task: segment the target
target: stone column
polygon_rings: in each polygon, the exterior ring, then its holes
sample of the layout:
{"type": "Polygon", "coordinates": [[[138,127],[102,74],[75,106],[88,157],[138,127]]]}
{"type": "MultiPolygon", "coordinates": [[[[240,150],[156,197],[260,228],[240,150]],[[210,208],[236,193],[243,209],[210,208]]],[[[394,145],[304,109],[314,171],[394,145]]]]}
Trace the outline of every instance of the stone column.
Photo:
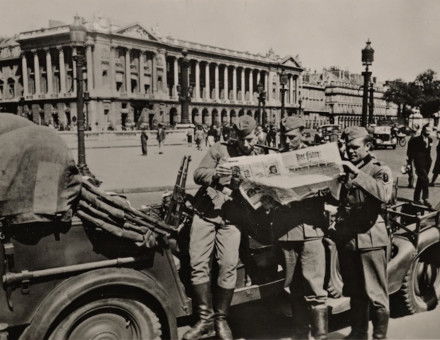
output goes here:
{"type": "Polygon", "coordinates": [[[208,100],[210,99],[210,75],[209,62],[207,62],[205,66],[205,99],[208,100]]]}
{"type": "MultiPolygon", "coordinates": [[[[72,67],[73,85],[73,92],[74,96],[76,96],[77,90],[77,84],[76,80],[77,76],[76,61],[72,59],[72,67]]],[[[74,46],[72,49],[72,56],[77,54],[76,49],[74,46]]],[[[74,104],[75,108],[77,107],[74,104]]]]}
{"type": "Polygon", "coordinates": [[[87,66],[86,64],[87,76],[87,92],[88,90],[89,94],[93,87],[93,65],[92,52],[92,48],[91,44],[88,44],[86,47],[86,58],[87,66]]]}
{"type": "Polygon", "coordinates": [[[229,100],[228,91],[229,93],[228,82],[228,67],[229,66],[225,65],[224,72],[224,98],[225,100],[229,100]]]}
{"type": "Polygon", "coordinates": [[[35,94],[38,95],[41,93],[40,90],[40,71],[39,64],[38,51],[36,50],[32,50],[32,51],[34,54],[34,69],[35,87],[35,94]]]}
{"type": "Polygon", "coordinates": [[[219,66],[217,62],[215,65],[215,94],[214,98],[217,102],[219,99],[219,90],[220,92],[219,83],[219,66]]]}
{"type": "Polygon", "coordinates": [[[300,77],[296,76],[295,81],[295,104],[298,104],[299,94],[299,78],[300,77]]]}
{"type": "Polygon", "coordinates": [[[266,92],[266,99],[267,97],[266,101],[267,100],[269,99],[268,95],[269,97],[268,79],[268,75],[267,72],[263,71],[263,79],[264,89],[266,92]]]}
{"type": "Polygon", "coordinates": [[[109,75],[110,87],[110,92],[112,95],[117,92],[116,91],[116,64],[115,66],[116,61],[115,54],[117,46],[113,45],[110,45],[109,65],[109,69],[110,73],[109,75]]]}
{"type": "Polygon", "coordinates": [[[241,101],[245,102],[245,70],[243,67],[241,70],[241,88],[242,94],[241,101]]]}
{"type": "Polygon", "coordinates": [[[158,91],[157,87],[157,83],[156,78],[157,78],[156,61],[156,52],[152,52],[151,57],[151,92],[153,96],[156,95],[157,91],[158,91]]]}
{"type": "Polygon", "coordinates": [[[290,104],[294,104],[294,92],[293,75],[290,75],[289,78],[289,94],[290,92],[289,98],[289,102],[290,104]]]}
{"type": "Polygon", "coordinates": [[[174,78],[173,93],[173,97],[178,98],[177,84],[178,85],[179,84],[178,69],[178,57],[176,56],[174,60],[174,78]]]}
{"type": "Polygon", "coordinates": [[[254,98],[253,93],[253,71],[254,70],[250,69],[249,76],[249,95],[250,97],[249,99],[252,103],[254,98]]]}
{"type": "Polygon", "coordinates": [[[26,57],[25,52],[23,52],[21,58],[22,56],[22,71],[23,89],[23,96],[25,97],[29,94],[28,91],[28,76],[27,61],[26,57]]]}
{"type": "Polygon", "coordinates": [[[144,94],[145,93],[144,88],[145,90],[144,83],[144,58],[145,52],[144,50],[140,50],[139,53],[139,66],[138,70],[139,82],[138,88],[139,90],[138,92],[142,94],[144,94]]]}
{"type": "Polygon", "coordinates": [[[53,80],[52,65],[52,61],[51,57],[50,50],[48,47],[46,50],[45,48],[46,54],[46,66],[47,86],[47,92],[48,94],[52,94],[53,92],[53,80]]]}
{"type": "Polygon", "coordinates": [[[131,93],[131,79],[130,60],[130,49],[127,48],[126,50],[125,61],[125,67],[126,85],[126,89],[127,95],[130,95],[131,93]]]}
{"type": "Polygon", "coordinates": [[[260,70],[256,70],[258,71],[257,74],[256,81],[257,87],[260,83],[260,79],[261,81],[260,75],[261,77],[261,72],[260,70]]]}
{"type": "Polygon", "coordinates": [[[194,88],[195,94],[194,98],[196,101],[200,100],[200,68],[199,61],[197,60],[195,60],[195,90],[194,88]]]}
{"type": "Polygon", "coordinates": [[[232,100],[235,101],[237,100],[237,68],[234,64],[233,69],[233,75],[232,73],[233,81],[233,87],[232,96],[232,100]]]}
{"type": "Polygon", "coordinates": [[[60,95],[63,97],[66,91],[66,78],[65,67],[64,54],[63,47],[58,47],[59,58],[59,62],[60,82],[60,95]]]}

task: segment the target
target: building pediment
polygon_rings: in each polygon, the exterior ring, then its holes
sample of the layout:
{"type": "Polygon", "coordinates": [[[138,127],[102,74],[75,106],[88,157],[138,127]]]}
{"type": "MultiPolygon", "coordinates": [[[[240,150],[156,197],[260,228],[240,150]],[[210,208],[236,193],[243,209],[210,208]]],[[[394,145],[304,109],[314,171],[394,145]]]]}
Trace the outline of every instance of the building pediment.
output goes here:
{"type": "Polygon", "coordinates": [[[144,28],[142,25],[138,24],[132,24],[116,31],[115,33],[118,34],[126,36],[144,40],[150,40],[157,41],[159,40],[157,36],[150,31],[144,28]]]}
{"type": "Polygon", "coordinates": [[[291,56],[287,56],[289,57],[285,57],[281,62],[281,64],[288,67],[301,68],[302,68],[301,64],[295,58],[291,56]]]}

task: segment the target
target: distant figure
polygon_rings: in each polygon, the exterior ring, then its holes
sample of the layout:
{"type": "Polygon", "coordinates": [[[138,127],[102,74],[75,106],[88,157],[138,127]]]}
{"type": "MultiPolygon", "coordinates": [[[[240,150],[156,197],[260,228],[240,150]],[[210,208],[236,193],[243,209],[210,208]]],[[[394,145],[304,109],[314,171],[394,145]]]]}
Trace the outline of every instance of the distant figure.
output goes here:
{"type": "Polygon", "coordinates": [[[437,151],[436,159],[433,170],[433,176],[431,181],[430,186],[435,186],[435,183],[439,174],[440,174],[440,131],[438,132],[437,133],[437,141],[436,153],[437,151]]]}
{"type": "Polygon", "coordinates": [[[198,150],[202,150],[201,146],[204,139],[205,134],[202,126],[200,125],[199,124],[196,128],[195,134],[194,136],[196,145],[196,149],[198,150]]]}
{"type": "Polygon", "coordinates": [[[145,129],[143,129],[141,133],[141,141],[142,155],[145,156],[146,156],[148,152],[147,148],[148,136],[145,129]]]}
{"type": "Polygon", "coordinates": [[[223,126],[222,131],[223,140],[226,142],[228,141],[230,137],[230,133],[231,133],[230,131],[231,129],[228,123],[226,121],[223,126]]]}
{"type": "Polygon", "coordinates": [[[429,194],[429,181],[428,174],[432,163],[431,154],[432,139],[430,136],[432,132],[432,128],[427,124],[423,126],[420,136],[415,137],[408,146],[408,156],[409,160],[414,162],[415,169],[417,176],[417,180],[414,192],[414,202],[421,203],[429,207],[432,205],[428,202],[429,194]],[[421,194],[423,202],[420,201],[421,194]]]}
{"type": "Polygon", "coordinates": [[[217,134],[217,130],[214,125],[211,125],[210,129],[208,130],[206,142],[207,147],[211,147],[216,142],[217,134]]]}
{"type": "Polygon", "coordinates": [[[408,188],[413,188],[416,175],[415,172],[415,167],[411,158],[410,160],[410,151],[412,150],[412,146],[414,142],[414,138],[419,135],[419,125],[415,123],[411,129],[411,134],[410,138],[408,142],[407,151],[407,164],[408,184],[408,188]]]}
{"type": "Polygon", "coordinates": [[[192,146],[193,134],[193,130],[189,128],[188,127],[186,135],[187,137],[187,141],[188,147],[191,147],[192,146]]]}
{"type": "Polygon", "coordinates": [[[164,128],[162,124],[160,122],[158,125],[157,134],[157,138],[159,150],[159,154],[163,154],[162,147],[163,144],[166,137],[166,133],[164,128]]]}
{"type": "Polygon", "coordinates": [[[267,134],[263,131],[263,127],[260,125],[258,125],[256,129],[257,143],[261,145],[266,145],[267,143],[267,134]]]}

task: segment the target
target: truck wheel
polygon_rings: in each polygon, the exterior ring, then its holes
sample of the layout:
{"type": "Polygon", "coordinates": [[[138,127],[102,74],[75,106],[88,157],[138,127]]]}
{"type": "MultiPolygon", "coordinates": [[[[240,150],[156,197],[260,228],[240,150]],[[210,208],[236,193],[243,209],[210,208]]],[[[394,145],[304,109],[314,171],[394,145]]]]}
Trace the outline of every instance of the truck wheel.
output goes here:
{"type": "Polygon", "coordinates": [[[67,340],[90,339],[137,339],[135,340],[147,339],[156,340],[161,339],[161,327],[159,319],[155,313],[145,305],[137,301],[123,298],[107,298],[93,301],[74,310],[69,314],[59,323],[55,327],[49,336],[49,340],[55,340],[60,339],[67,340]]]}
{"type": "Polygon", "coordinates": [[[424,252],[415,259],[409,269],[403,281],[402,287],[396,294],[398,305],[398,312],[405,314],[413,314],[430,310],[436,307],[438,302],[438,298],[440,291],[440,267],[437,265],[429,262],[429,256],[426,256],[427,252],[424,252]]]}

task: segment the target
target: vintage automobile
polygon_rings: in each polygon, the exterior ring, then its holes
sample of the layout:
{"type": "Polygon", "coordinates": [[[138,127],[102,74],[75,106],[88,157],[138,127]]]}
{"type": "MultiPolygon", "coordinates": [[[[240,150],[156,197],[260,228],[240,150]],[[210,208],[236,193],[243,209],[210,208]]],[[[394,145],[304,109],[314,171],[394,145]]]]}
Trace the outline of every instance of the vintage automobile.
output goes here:
{"type": "MultiPolygon", "coordinates": [[[[184,191],[190,158],[185,156],[179,169],[174,191],[160,204],[141,210],[132,207],[125,199],[102,191],[85,178],[79,182],[71,164],[62,162],[52,168],[46,163],[60,160],[61,153],[53,160],[43,147],[42,152],[32,158],[38,160],[36,169],[65,169],[73,171],[67,177],[65,172],[59,172],[59,177],[46,177],[43,172],[37,176],[40,181],[24,193],[33,199],[32,212],[39,220],[29,220],[29,215],[22,215],[24,205],[17,201],[6,200],[7,195],[0,191],[0,270],[2,277],[2,288],[0,292],[0,339],[68,339],[72,340],[97,338],[116,339],[177,339],[177,327],[193,312],[189,295],[188,238],[192,216],[190,204],[192,196],[184,191]],[[56,205],[49,198],[54,196],[72,205],[56,205]],[[63,187],[56,191],[51,178],[63,187]],[[47,207],[57,212],[40,214],[47,207]],[[41,182],[49,186],[38,187],[41,182]]],[[[398,203],[387,210],[386,214],[393,242],[389,271],[392,308],[401,314],[418,312],[435,308],[440,291],[440,238],[439,211],[422,206],[406,203],[398,203]]],[[[271,230],[253,230],[243,243],[244,250],[238,270],[238,278],[232,304],[236,305],[275,296],[283,293],[282,257],[267,237],[271,230]]],[[[325,241],[327,265],[326,286],[331,297],[329,304],[331,313],[336,314],[349,309],[349,300],[342,296],[342,283],[338,269],[338,259],[335,244],[329,237],[325,241]]],[[[13,158],[20,159],[18,150],[34,150],[34,144],[8,151],[0,147],[0,156],[9,167],[14,165],[13,158]]],[[[11,136],[16,141],[25,140],[29,130],[11,136]]],[[[2,128],[0,123],[0,142],[5,142],[2,128]]],[[[58,149],[51,140],[46,146],[58,149]]],[[[15,188],[22,183],[14,182],[15,188]]]]}
{"type": "Polygon", "coordinates": [[[321,139],[321,143],[333,142],[337,141],[341,133],[339,125],[335,124],[330,124],[326,125],[322,125],[317,128],[319,136],[320,134],[321,139]]]}
{"type": "Polygon", "coordinates": [[[392,133],[392,127],[388,126],[375,126],[374,128],[373,126],[373,131],[374,147],[377,149],[383,147],[381,148],[386,148],[390,147],[393,149],[395,149],[397,145],[397,136],[392,133]]]}
{"type": "Polygon", "coordinates": [[[319,134],[315,129],[308,128],[303,130],[303,138],[302,136],[303,141],[306,145],[311,146],[321,144],[321,138],[319,134]]]}

